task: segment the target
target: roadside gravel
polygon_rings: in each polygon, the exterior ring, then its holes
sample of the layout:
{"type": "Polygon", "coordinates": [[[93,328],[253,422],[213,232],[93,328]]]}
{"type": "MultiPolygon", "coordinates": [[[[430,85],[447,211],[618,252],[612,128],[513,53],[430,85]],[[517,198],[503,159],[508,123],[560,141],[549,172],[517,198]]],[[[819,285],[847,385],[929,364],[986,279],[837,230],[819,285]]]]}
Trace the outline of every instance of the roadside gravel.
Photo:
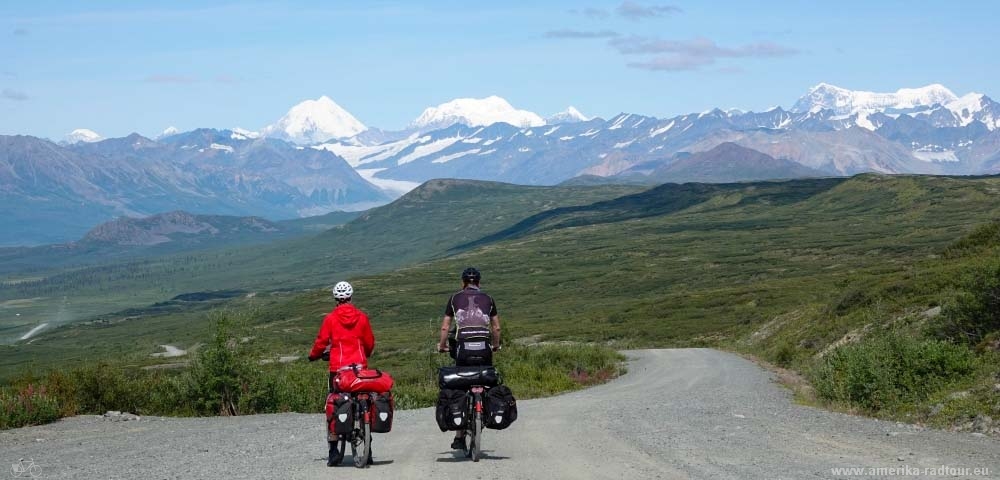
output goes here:
{"type": "MultiPolygon", "coordinates": [[[[833,468],[989,468],[990,476],[965,475],[957,478],[1000,478],[1000,441],[994,438],[922,429],[912,426],[840,414],[792,404],[789,392],[774,383],[770,373],[735,355],[707,349],[629,351],[629,373],[607,384],[557,397],[519,402],[519,420],[506,431],[485,431],[485,458],[476,465],[449,449],[451,434],[438,431],[430,409],[398,412],[392,433],[375,435],[374,467],[357,471],[346,457],[344,467],[326,468],[322,414],[281,414],[223,418],[170,418],[144,417],[136,421],[113,421],[97,416],[80,416],[48,425],[0,432],[0,460],[7,465],[30,458],[43,469],[40,478],[110,479],[333,478],[402,478],[425,479],[627,478],[770,479],[852,478],[834,473],[833,468]]],[[[862,478],[899,478],[903,475],[869,476],[862,478]]]]}

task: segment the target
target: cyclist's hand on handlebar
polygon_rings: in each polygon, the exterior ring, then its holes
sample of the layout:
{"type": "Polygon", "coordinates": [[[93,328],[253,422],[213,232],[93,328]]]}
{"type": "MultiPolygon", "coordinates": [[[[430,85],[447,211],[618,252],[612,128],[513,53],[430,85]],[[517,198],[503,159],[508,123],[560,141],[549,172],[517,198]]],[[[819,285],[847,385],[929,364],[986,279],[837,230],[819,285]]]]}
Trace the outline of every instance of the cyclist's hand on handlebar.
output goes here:
{"type": "Polygon", "coordinates": [[[493,352],[498,352],[502,349],[502,345],[500,346],[493,347],[491,348],[493,352]]]}
{"type": "Polygon", "coordinates": [[[449,346],[440,345],[440,344],[436,346],[438,354],[439,353],[446,353],[450,351],[448,347],[449,346]]]}

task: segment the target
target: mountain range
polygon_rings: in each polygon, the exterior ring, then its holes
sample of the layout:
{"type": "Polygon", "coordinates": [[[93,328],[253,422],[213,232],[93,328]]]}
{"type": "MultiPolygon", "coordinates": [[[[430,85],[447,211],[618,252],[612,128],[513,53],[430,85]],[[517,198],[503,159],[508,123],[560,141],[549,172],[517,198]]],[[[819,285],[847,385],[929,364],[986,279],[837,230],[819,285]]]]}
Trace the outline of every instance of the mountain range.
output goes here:
{"type": "MultiPolygon", "coordinates": [[[[376,178],[417,181],[438,177],[489,179],[532,184],[552,184],[580,174],[614,176],[649,162],[668,162],[679,152],[694,153],[709,150],[727,141],[807,167],[823,175],[850,175],[863,172],[976,174],[997,172],[996,161],[1000,105],[981,93],[958,97],[940,85],[883,94],[849,91],[822,83],[800,98],[789,111],[776,107],[763,112],[723,111],[719,109],[662,119],[626,113],[611,118],[525,128],[502,124],[473,129],[459,126],[372,145],[348,141],[329,142],[316,147],[334,151],[357,167],[379,169],[376,178]]],[[[783,176],[796,176],[790,171],[783,176]]]]}
{"type": "Polygon", "coordinates": [[[138,257],[146,258],[225,246],[245,246],[310,235],[325,231],[353,220],[362,213],[337,211],[323,215],[275,222],[259,217],[245,217],[218,215],[199,215],[181,211],[173,211],[140,218],[122,217],[96,225],[76,241],[32,247],[0,247],[0,275],[26,270],[35,271],[46,268],[78,267],[113,261],[124,261],[138,257]]]}
{"type": "Polygon", "coordinates": [[[823,83],[812,88],[787,110],[777,106],[761,113],[715,109],[663,119],[624,112],[609,119],[589,118],[573,108],[547,118],[515,107],[500,97],[458,99],[425,109],[406,129],[395,131],[369,127],[327,97],[302,102],[273,124],[258,131],[201,129],[188,132],[167,131],[155,140],[139,136],[93,141],[101,138],[78,129],[71,138],[85,141],[60,145],[33,137],[0,137],[0,193],[7,206],[1,244],[36,243],[74,239],[97,223],[122,215],[146,215],[180,209],[206,214],[255,215],[276,219],[319,214],[336,209],[357,209],[385,202],[432,178],[459,178],[536,185],[556,185],[578,176],[612,182],[715,182],[810,176],[840,176],[861,173],[1000,174],[1000,105],[984,94],[972,93],[959,97],[940,84],[882,93],[849,90],[823,83]]]}
{"type": "Polygon", "coordinates": [[[322,150],[298,147],[278,139],[253,138],[228,130],[200,129],[155,140],[133,134],[128,137],[62,146],[46,140],[28,136],[0,136],[0,200],[4,204],[0,233],[0,245],[60,243],[77,238],[95,225],[120,216],[138,217],[176,210],[225,215],[257,215],[272,219],[286,219],[322,214],[333,210],[362,209],[387,202],[391,197],[364,179],[341,158],[322,150]]]}

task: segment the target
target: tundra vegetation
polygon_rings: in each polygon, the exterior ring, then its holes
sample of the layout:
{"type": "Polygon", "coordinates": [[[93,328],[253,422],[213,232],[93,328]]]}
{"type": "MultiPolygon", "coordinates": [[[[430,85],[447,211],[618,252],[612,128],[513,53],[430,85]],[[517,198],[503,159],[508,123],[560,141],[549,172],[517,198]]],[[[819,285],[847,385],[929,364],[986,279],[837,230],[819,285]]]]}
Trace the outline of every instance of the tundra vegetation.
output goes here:
{"type": "MultiPolygon", "coordinates": [[[[356,303],[372,317],[378,344],[372,365],[392,372],[397,380],[397,402],[404,408],[430,405],[434,398],[436,368],[448,359],[431,351],[445,298],[458,287],[456,275],[471,264],[484,271],[483,287],[499,302],[507,348],[497,356],[508,383],[523,398],[556,393],[606,380],[621,372],[619,349],[702,346],[734,350],[799,373],[811,388],[801,388],[803,401],[874,416],[963,429],[981,428],[983,418],[1000,414],[1000,325],[1000,177],[868,176],[848,178],[726,184],[668,184],[644,190],[638,187],[521,187],[462,181],[432,181],[396,202],[322,234],[276,246],[194,253],[150,261],[147,276],[123,278],[112,272],[98,284],[119,294],[147,295],[187,276],[201,289],[254,292],[227,298],[180,299],[93,316],[0,350],[4,427],[38,423],[71,414],[123,410],[141,414],[206,415],[286,411],[318,412],[325,384],[325,368],[302,359],[282,362],[307,351],[323,315],[333,307],[328,290],[314,288],[346,277],[355,285],[356,303]],[[151,358],[163,343],[187,349],[187,357],[151,358]],[[206,273],[196,259],[219,262],[206,273]],[[469,219],[489,219],[482,226],[469,219]]],[[[35,289],[61,279],[36,273],[42,282],[11,284],[7,299],[45,297],[35,289]]],[[[58,288],[76,296],[71,283],[58,288]]]]}

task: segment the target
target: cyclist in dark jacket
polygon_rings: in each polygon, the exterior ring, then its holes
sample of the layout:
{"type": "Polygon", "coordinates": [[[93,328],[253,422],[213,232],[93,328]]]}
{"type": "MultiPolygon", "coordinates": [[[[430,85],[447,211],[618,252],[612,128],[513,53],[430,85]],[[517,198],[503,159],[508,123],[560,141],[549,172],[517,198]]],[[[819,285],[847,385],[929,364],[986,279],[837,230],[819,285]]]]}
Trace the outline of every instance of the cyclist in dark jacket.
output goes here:
{"type": "MultiPolygon", "coordinates": [[[[461,276],[463,288],[450,297],[446,306],[442,322],[438,347],[438,351],[448,351],[458,366],[469,365],[492,365],[492,354],[501,348],[500,321],[495,303],[492,297],[480,290],[481,273],[476,268],[470,267],[463,271],[461,276]],[[484,345],[481,338],[488,338],[488,343],[484,345]],[[476,341],[463,341],[467,338],[471,338],[476,341]]],[[[464,431],[458,431],[451,447],[457,449],[465,449],[464,431]]]]}

